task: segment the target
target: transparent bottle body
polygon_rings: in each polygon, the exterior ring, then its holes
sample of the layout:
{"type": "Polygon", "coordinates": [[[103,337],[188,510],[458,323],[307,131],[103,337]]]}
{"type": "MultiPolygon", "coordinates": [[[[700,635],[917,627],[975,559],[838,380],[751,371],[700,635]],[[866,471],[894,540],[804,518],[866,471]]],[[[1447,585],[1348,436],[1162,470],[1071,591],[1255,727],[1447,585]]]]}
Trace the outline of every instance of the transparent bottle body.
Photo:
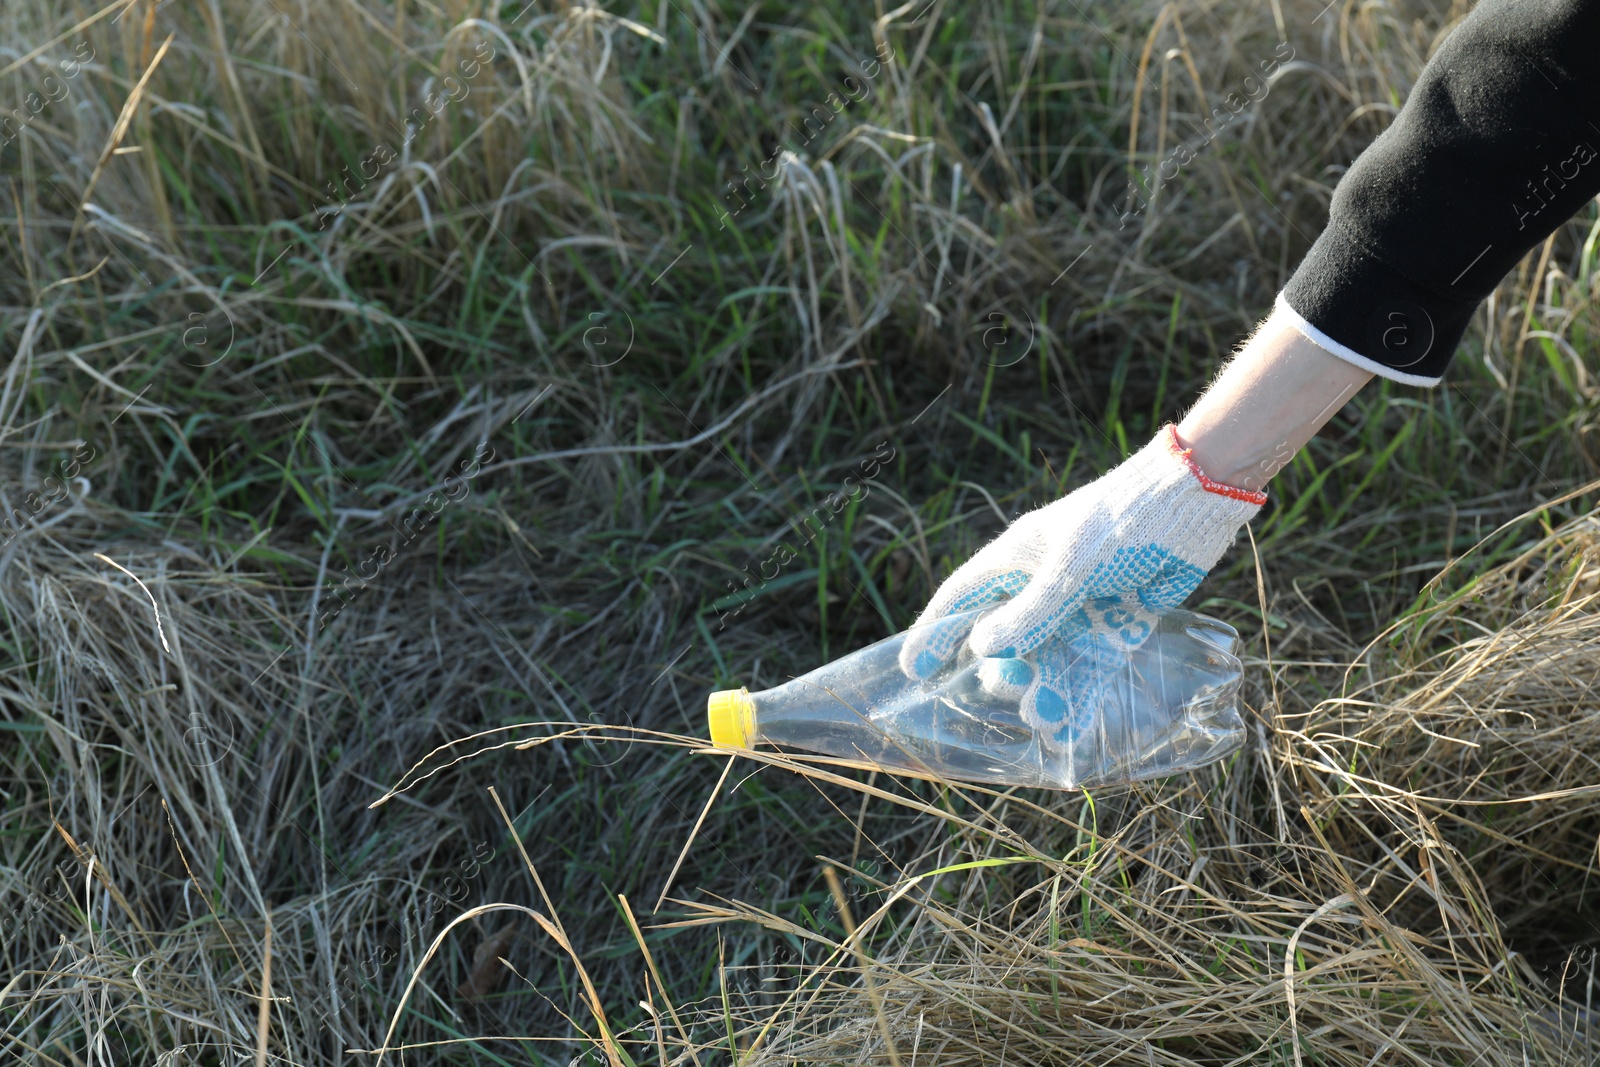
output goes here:
{"type": "MultiPolygon", "coordinates": [[[[1225,623],[1181,609],[1164,614],[1146,642],[1111,665],[1094,668],[1105,689],[1087,728],[1067,744],[1051,744],[1022,719],[1019,698],[990,691],[979,678],[979,660],[964,643],[957,658],[934,677],[920,681],[906,677],[897,663],[904,632],[837,660],[788,683],[748,696],[753,716],[751,740],[868,763],[893,771],[989,784],[1074,789],[1112,785],[1179,774],[1223,758],[1243,745],[1245,730],[1237,705],[1242,667],[1233,652],[1239,634],[1225,623]]],[[[990,608],[970,613],[981,618],[990,608]]]]}

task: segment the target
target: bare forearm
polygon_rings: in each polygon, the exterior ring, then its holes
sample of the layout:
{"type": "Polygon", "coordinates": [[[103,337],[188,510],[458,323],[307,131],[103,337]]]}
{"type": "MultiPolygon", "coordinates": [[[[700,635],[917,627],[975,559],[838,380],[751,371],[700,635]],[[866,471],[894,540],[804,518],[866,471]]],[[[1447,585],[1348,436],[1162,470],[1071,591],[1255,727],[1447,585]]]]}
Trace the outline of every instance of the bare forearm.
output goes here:
{"type": "Polygon", "coordinates": [[[1193,459],[1211,479],[1240,488],[1259,491],[1374,374],[1322,350],[1275,314],[1258,329],[1177,426],[1180,443],[1192,449],[1193,459]]]}

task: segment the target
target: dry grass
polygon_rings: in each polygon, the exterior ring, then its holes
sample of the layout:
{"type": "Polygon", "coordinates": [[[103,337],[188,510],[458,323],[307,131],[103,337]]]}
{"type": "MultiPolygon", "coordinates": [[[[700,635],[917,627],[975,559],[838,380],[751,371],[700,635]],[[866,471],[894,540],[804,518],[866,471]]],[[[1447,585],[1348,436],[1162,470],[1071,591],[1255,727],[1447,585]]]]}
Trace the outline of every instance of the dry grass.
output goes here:
{"type": "Polygon", "coordinates": [[[106,8],[17,3],[0,11],[0,89],[23,108],[70,57],[93,55],[2,149],[0,517],[11,515],[83,441],[95,451],[72,486],[0,543],[1,1060],[38,1064],[568,1063],[808,1062],[1447,1065],[1593,1062],[1572,1031],[1599,936],[1587,881],[1600,825],[1591,808],[1593,505],[1595,390],[1583,363],[1594,328],[1592,210],[1534,253],[1489,302],[1445,389],[1371,389],[1280,480],[1251,552],[1236,553],[1195,599],[1257,638],[1256,743],[1205,774],[1092,798],[939,787],[772,759],[733,762],[699,752],[706,689],[769,683],[906,624],[941,576],[1011,515],[1107,468],[1185,402],[1262,310],[1316,232],[1341,166],[1381,128],[1455,10],[1415,5],[938,6],[931,13],[813,5],[630,6],[123,1],[106,8]],[[1156,161],[1284,38],[1298,57],[1253,114],[1207,145],[1129,229],[1117,226],[1130,165],[1156,161]],[[872,490],[723,630],[730,586],[885,439],[897,450],[872,490]],[[888,49],[896,59],[725,226],[729,192],[849,69],[888,49]],[[486,443],[496,452],[415,539],[406,520],[486,443]],[[470,89],[423,123],[416,110],[453,70],[470,89]],[[346,575],[369,577],[324,627],[346,575]]]}
{"type": "MultiPolygon", "coordinates": [[[[1418,614],[1402,648],[1371,663],[1381,677],[1288,718],[1249,759],[1073,810],[965,788],[967,805],[916,805],[923,816],[948,822],[953,840],[910,860],[903,876],[880,881],[857,916],[864,954],[840,939],[787,1003],[747,1007],[735,1017],[747,1064],[770,1063],[1426,1063],[1591,1063],[1585,1003],[1592,1003],[1592,899],[1600,794],[1592,767],[1600,752],[1592,690],[1600,670],[1600,525],[1585,517],[1481,577],[1474,587],[1418,614]]],[[[705,909],[703,921],[734,919],[808,937],[783,916],[739,907],[705,909]]]]}

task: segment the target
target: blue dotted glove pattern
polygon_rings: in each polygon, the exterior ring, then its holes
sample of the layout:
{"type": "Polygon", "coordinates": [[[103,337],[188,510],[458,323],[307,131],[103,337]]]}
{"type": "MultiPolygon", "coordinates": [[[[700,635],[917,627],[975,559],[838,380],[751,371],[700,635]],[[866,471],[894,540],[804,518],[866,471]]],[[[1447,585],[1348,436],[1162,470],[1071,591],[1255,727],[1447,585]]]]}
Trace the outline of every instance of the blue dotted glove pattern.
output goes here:
{"type": "Polygon", "coordinates": [[[1128,651],[1102,636],[1086,633],[1069,640],[1056,635],[1034,650],[1026,660],[1019,657],[991,657],[979,662],[979,680],[994,695],[1018,701],[1022,721],[1041,735],[1047,747],[1055,750],[1073,748],[1088,758],[1086,747],[1098,738],[1105,705],[1118,671],[1128,662],[1128,651]]]}
{"type": "MultiPolygon", "coordinates": [[[[1117,671],[1127,664],[1129,654],[1149,639],[1161,615],[1181,605],[1205,577],[1205,570],[1155,544],[1121,547],[1093,568],[1074,595],[1023,634],[1017,646],[979,662],[979,679],[992,693],[1017,700],[1024,723],[1039,732],[1048,748],[1073,748],[1089,759],[1087,746],[1099,735],[1097,724],[1117,671]]],[[[970,617],[935,621],[913,668],[917,678],[930,678],[956,657],[976,621],[970,617]]],[[[1010,599],[1023,590],[1032,576],[1016,569],[986,578],[951,604],[950,612],[962,612],[1010,599]]]]}
{"type": "MultiPolygon", "coordinates": [[[[1159,615],[1180,605],[1204,578],[1205,570],[1153,544],[1120,547],[1109,558],[1097,564],[1073,596],[1056,607],[1041,621],[1029,629],[1004,655],[1024,654],[1056,634],[1068,640],[1090,633],[1116,638],[1122,647],[1135,648],[1148,638],[1159,615]]],[[[924,643],[909,673],[918,679],[929,679],[955,658],[977,621],[970,617],[931,620],[917,623],[918,640],[924,643]]],[[[949,605],[951,615],[1011,599],[1023,590],[1032,577],[1027,571],[1013,570],[989,575],[949,605]]]]}
{"type": "Polygon", "coordinates": [[[1109,558],[1096,565],[1079,588],[1079,603],[1069,600],[1024,633],[1013,646],[1014,652],[1025,652],[1041,644],[1055,632],[1070,638],[1086,631],[1118,636],[1125,647],[1136,648],[1149,636],[1157,616],[1180,605],[1205,577],[1206,571],[1154,544],[1118,548],[1109,558]]]}
{"type": "MultiPolygon", "coordinates": [[[[916,630],[927,628],[927,633],[918,635],[926,639],[927,647],[918,654],[913,669],[916,678],[925,679],[935,674],[948,662],[953,660],[976,622],[972,617],[917,623],[916,630]]],[[[997,574],[985,579],[952,603],[948,611],[952,614],[965,612],[1013,597],[1025,587],[1031,576],[1026,571],[1015,570],[997,574]]]]}

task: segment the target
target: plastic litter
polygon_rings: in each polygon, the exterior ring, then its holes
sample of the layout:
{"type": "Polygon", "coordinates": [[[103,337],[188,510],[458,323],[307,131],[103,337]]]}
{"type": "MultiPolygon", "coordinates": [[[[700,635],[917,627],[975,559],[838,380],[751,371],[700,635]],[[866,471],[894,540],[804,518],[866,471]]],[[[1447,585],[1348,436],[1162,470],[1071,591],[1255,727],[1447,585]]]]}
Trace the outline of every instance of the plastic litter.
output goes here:
{"type": "MultiPolygon", "coordinates": [[[[1246,732],[1236,704],[1243,668],[1234,653],[1238,631],[1215,619],[1179,609],[1163,615],[1149,638],[1136,649],[1109,656],[1073,646],[1072,680],[1097,696],[1079,727],[1046,735],[1024,722],[1016,688],[992,683],[994,660],[980,660],[966,646],[944,670],[921,683],[906,677],[897,662],[902,632],[774,688],[755,693],[742,689],[712,692],[707,704],[713,744],[731,749],[767,745],[811,751],[869,765],[891,773],[1008,786],[1036,786],[1068,790],[1115,785],[1189,772],[1228,756],[1242,746],[1246,732]]],[[[980,618],[991,606],[971,613],[980,618]]]]}

